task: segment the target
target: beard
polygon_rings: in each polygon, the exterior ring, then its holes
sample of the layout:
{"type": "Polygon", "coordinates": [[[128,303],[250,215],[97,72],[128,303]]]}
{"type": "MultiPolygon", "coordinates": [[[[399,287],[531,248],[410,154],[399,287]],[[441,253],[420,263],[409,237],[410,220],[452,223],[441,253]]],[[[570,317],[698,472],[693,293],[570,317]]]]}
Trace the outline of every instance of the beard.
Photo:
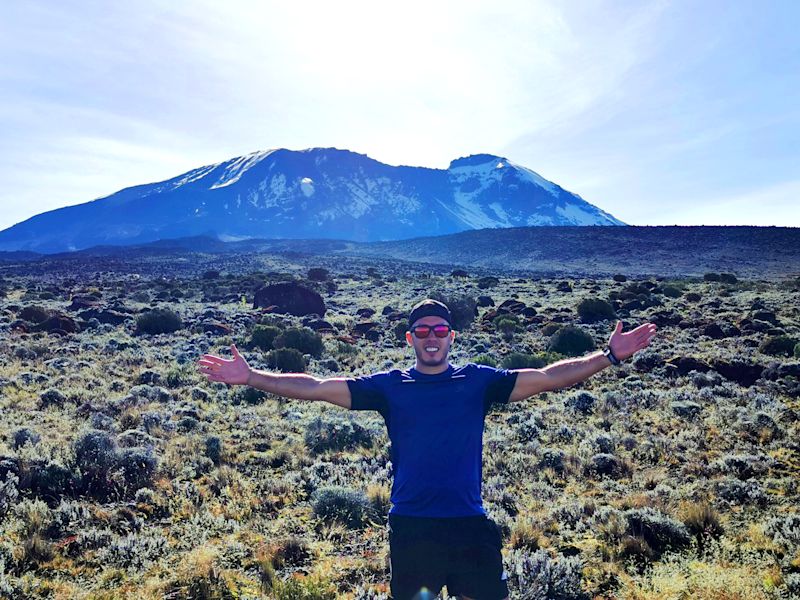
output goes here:
{"type": "Polygon", "coordinates": [[[449,348],[443,351],[439,351],[432,355],[423,350],[415,353],[417,360],[422,364],[429,367],[433,367],[448,363],[447,362],[449,353],[449,348]]]}

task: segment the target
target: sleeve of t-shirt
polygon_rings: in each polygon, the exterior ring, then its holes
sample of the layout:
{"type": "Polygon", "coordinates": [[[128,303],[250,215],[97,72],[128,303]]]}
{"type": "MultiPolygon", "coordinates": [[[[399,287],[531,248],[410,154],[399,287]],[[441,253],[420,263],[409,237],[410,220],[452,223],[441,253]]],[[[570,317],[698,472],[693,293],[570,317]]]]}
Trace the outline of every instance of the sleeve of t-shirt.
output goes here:
{"type": "Polygon", "coordinates": [[[516,383],[518,373],[507,369],[497,369],[489,367],[482,367],[488,380],[484,397],[484,412],[487,412],[493,403],[498,403],[505,404],[509,402],[510,396],[516,383]]]}
{"type": "Polygon", "coordinates": [[[377,411],[385,416],[388,407],[385,388],[389,375],[386,371],[369,375],[346,379],[347,384],[351,395],[351,410],[373,410],[377,411]]]}

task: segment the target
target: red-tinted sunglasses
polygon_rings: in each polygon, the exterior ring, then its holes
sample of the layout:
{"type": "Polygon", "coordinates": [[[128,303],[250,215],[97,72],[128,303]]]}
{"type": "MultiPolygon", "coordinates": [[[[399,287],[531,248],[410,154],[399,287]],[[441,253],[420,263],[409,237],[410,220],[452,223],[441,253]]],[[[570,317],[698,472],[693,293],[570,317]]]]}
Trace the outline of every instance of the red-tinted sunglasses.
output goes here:
{"type": "Polygon", "coordinates": [[[443,338],[447,337],[451,330],[451,326],[444,324],[431,326],[429,325],[418,325],[410,329],[411,333],[418,338],[428,338],[432,330],[436,338],[443,338]]]}

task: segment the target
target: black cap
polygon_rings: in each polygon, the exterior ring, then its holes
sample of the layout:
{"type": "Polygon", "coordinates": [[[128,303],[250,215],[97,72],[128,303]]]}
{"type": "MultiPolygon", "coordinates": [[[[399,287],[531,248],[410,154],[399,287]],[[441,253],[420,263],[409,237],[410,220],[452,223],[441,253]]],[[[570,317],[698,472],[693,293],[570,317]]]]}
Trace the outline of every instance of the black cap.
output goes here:
{"type": "Polygon", "coordinates": [[[427,316],[437,316],[442,318],[452,326],[452,319],[451,314],[447,306],[443,303],[439,301],[431,299],[425,299],[414,306],[409,316],[409,328],[411,328],[417,320],[427,316]]]}

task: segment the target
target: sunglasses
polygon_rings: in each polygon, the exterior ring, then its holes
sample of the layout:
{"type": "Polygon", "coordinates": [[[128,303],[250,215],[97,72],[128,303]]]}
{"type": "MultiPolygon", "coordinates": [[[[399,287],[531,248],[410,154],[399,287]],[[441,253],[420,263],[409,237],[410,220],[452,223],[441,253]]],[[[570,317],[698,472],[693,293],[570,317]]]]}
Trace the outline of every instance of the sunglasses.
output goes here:
{"type": "Polygon", "coordinates": [[[433,325],[435,326],[425,325],[418,325],[410,329],[410,331],[416,338],[428,338],[432,330],[436,338],[443,338],[447,337],[451,330],[450,326],[445,324],[433,325]]]}

